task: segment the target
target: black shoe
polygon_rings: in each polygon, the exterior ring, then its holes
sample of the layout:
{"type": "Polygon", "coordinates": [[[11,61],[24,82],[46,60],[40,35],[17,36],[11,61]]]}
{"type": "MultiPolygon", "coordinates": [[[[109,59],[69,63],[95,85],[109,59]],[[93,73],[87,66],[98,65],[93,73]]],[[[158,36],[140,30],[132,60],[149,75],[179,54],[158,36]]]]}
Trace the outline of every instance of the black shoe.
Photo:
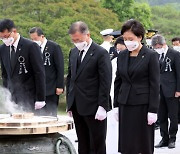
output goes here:
{"type": "Polygon", "coordinates": [[[175,148],[175,142],[169,142],[168,147],[170,149],[175,148]]]}
{"type": "Polygon", "coordinates": [[[155,148],[167,147],[168,146],[168,142],[163,141],[162,139],[159,143],[160,144],[155,145],[155,148]]]}

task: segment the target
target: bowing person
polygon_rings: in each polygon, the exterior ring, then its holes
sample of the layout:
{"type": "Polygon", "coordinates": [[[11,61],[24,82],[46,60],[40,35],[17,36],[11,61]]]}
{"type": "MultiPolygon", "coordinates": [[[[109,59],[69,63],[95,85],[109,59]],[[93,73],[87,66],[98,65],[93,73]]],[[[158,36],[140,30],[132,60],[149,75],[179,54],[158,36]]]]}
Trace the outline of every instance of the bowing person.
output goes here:
{"type": "Polygon", "coordinates": [[[42,30],[43,29],[41,29],[37,27],[33,27],[29,32],[30,36],[30,38],[40,46],[42,55],[43,55],[43,60],[45,69],[46,83],[46,106],[42,109],[40,114],[43,115],[53,116],[57,116],[57,112],[59,100],[59,95],[63,93],[64,85],[64,63],[63,54],[60,46],[54,42],[46,39],[42,30]]]}
{"type": "Polygon", "coordinates": [[[160,70],[160,103],[159,107],[158,116],[160,127],[160,131],[162,138],[162,140],[154,147],[158,148],[162,147],[175,148],[176,136],[178,129],[178,110],[180,91],[180,53],[177,51],[173,49],[168,47],[167,45],[164,37],[160,35],[154,35],[152,39],[152,46],[155,51],[159,54],[160,70]],[[170,125],[168,125],[168,117],[170,121],[170,125]]]}
{"type": "Polygon", "coordinates": [[[27,111],[34,112],[34,109],[40,109],[45,106],[45,73],[41,54],[39,46],[35,43],[21,36],[18,32],[13,21],[9,19],[4,19],[0,21],[0,37],[4,44],[0,45],[0,54],[2,74],[3,86],[9,89],[12,95],[12,100],[20,106],[20,109],[22,106],[23,111],[27,111]]]}
{"type": "Polygon", "coordinates": [[[128,20],[122,27],[121,32],[123,36],[125,45],[126,45],[127,49],[119,53],[117,63],[117,70],[115,82],[115,88],[114,101],[115,113],[116,119],[119,119],[119,151],[123,154],[153,154],[154,148],[154,124],[157,119],[157,113],[159,101],[159,68],[158,55],[154,52],[141,43],[144,37],[145,32],[144,28],[141,23],[135,20],[128,20]]]}
{"type": "Polygon", "coordinates": [[[73,23],[70,27],[69,32],[71,39],[75,46],[75,48],[71,49],[69,59],[69,63],[67,79],[67,109],[69,113],[72,113],[75,125],[77,135],[78,139],[78,150],[79,154],[86,154],[90,153],[91,145],[94,149],[94,153],[99,154],[106,154],[106,146],[105,142],[106,138],[107,120],[106,118],[109,107],[109,97],[111,82],[111,63],[108,52],[93,41],[90,37],[90,33],[87,24],[81,21],[73,23]]]}

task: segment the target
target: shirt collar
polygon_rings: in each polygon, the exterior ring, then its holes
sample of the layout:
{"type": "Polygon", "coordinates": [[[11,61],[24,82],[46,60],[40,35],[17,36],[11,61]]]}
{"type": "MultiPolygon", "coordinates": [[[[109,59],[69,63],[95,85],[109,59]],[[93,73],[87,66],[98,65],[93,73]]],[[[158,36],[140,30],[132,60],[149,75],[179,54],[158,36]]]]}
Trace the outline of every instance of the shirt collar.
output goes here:
{"type": "Polygon", "coordinates": [[[13,45],[16,50],[20,39],[20,34],[18,32],[18,36],[16,40],[13,44],[13,45]]]}
{"type": "Polygon", "coordinates": [[[168,50],[168,46],[166,45],[164,49],[164,55],[166,55],[168,50]]]}
{"type": "Polygon", "coordinates": [[[92,43],[92,39],[90,37],[90,40],[88,46],[85,47],[84,52],[87,52],[89,49],[92,43]]]}

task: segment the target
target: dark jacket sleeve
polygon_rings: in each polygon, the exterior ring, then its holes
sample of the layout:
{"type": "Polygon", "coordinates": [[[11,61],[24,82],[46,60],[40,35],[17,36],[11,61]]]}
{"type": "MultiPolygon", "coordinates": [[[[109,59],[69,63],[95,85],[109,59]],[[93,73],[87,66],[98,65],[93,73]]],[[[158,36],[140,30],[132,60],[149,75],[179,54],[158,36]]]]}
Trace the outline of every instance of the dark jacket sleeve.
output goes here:
{"type": "Polygon", "coordinates": [[[114,107],[119,107],[119,103],[117,101],[118,96],[119,92],[119,90],[121,86],[122,81],[120,75],[119,74],[118,67],[119,63],[118,65],[119,61],[118,63],[119,59],[118,57],[117,62],[117,66],[116,77],[114,83],[114,107]]]}
{"type": "Polygon", "coordinates": [[[110,90],[112,78],[112,67],[108,52],[104,50],[102,55],[99,57],[98,64],[99,81],[99,92],[98,101],[98,105],[101,106],[107,111],[109,110],[109,104],[110,90]]]}
{"type": "Polygon", "coordinates": [[[180,92],[180,53],[178,52],[174,52],[176,53],[175,58],[175,64],[176,78],[177,82],[175,83],[177,83],[176,88],[176,92],[180,92]]]}
{"type": "Polygon", "coordinates": [[[68,71],[66,81],[66,99],[68,97],[69,91],[70,82],[71,76],[71,65],[70,60],[71,50],[69,54],[69,58],[68,71]]]}
{"type": "Polygon", "coordinates": [[[153,52],[150,56],[152,57],[150,57],[149,68],[149,84],[150,90],[149,103],[148,112],[155,113],[157,113],[159,105],[159,100],[160,84],[160,73],[159,62],[157,53],[153,52]]]}
{"type": "Polygon", "coordinates": [[[33,71],[34,78],[35,82],[36,90],[36,101],[45,101],[45,71],[42,58],[41,52],[39,47],[36,43],[32,43],[30,47],[30,54],[29,56],[33,71]]]}
{"type": "MultiPolygon", "coordinates": [[[[2,76],[3,86],[7,88],[7,73],[5,69],[4,65],[1,58],[0,57],[1,65],[1,70],[2,76]]],[[[1,55],[0,54],[0,56],[1,56],[1,55]]]]}
{"type": "Polygon", "coordinates": [[[57,72],[57,83],[56,87],[59,88],[64,88],[64,60],[62,51],[59,45],[56,45],[56,48],[54,52],[54,61],[56,66],[57,72]]]}

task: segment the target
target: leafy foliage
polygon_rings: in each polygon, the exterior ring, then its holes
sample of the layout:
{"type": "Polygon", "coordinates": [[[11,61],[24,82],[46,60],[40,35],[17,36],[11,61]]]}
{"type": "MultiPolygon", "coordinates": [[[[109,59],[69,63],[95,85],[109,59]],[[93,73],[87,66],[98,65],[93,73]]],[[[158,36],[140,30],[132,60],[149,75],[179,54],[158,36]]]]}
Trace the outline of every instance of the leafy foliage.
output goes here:
{"type": "Polygon", "coordinates": [[[151,17],[151,11],[150,6],[146,3],[138,3],[134,1],[136,0],[103,0],[102,3],[104,7],[110,9],[114,12],[118,14],[119,20],[120,21],[122,22],[133,18],[138,20],[143,24],[145,28],[150,28],[148,27],[152,26],[151,17]]]}
{"type": "Polygon", "coordinates": [[[67,33],[69,27],[73,22],[81,20],[87,23],[89,26],[93,40],[98,43],[101,43],[102,41],[101,35],[98,33],[102,30],[106,28],[120,29],[121,25],[116,14],[111,11],[101,7],[100,2],[93,0],[80,0],[82,1],[76,0],[12,0],[0,0],[0,6],[1,12],[0,17],[1,19],[5,18],[9,18],[14,20],[17,27],[21,35],[26,37],[30,37],[28,33],[30,28],[37,26],[42,28],[47,38],[56,42],[61,46],[64,54],[65,62],[65,69],[67,72],[67,67],[69,51],[73,46],[67,33]]]}
{"type": "Polygon", "coordinates": [[[171,42],[170,41],[173,37],[180,36],[180,29],[179,27],[180,11],[175,10],[172,6],[168,5],[164,5],[166,6],[156,6],[152,7],[153,16],[152,20],[154,24],[153,28],[159,30],[159,34],[160,33],[166,37],[167,41],[170,45],[171,42]]]}

